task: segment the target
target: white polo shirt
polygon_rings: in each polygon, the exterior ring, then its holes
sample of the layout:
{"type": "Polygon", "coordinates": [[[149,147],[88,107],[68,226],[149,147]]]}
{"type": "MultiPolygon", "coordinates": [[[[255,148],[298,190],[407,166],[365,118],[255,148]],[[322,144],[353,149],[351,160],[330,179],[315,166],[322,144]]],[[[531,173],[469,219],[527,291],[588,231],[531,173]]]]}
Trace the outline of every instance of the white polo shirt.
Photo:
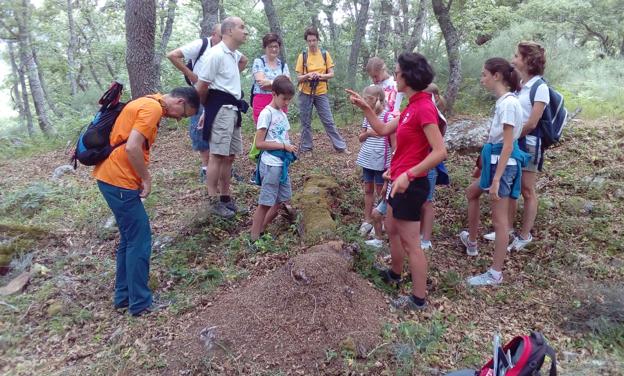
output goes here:
{"type": "Polygon", "coordinates": [[[241,99],[241,90],[240,73],[238,67],[238,63],[242,55],[238,50],[234,51],[230,50],[222,41],[204,53],[198,62],[198,66],[195,73],[198,75],[199,80],[211,82],[210,88],[226,92],[232,95],[237,99],[241,99]]]}
{"type": "MultiPolygon", "coordinates": [[[[532,109],[532,105],[530,99],[530,92],[532,87],[542,76],[534,76],[524,84],[518,94],[518,98],[523,112],[523,125],[527,122],[530,116],[532,109]]],[[[547,106],[549,103],[549,92],[547,84],[542,83],[537,89],[535,95],[534,102],[543,102],[547,106]]],[[[536,146],[537,140],[535,136],[527,135],[526,140],[527,145],[536,146]]]]}

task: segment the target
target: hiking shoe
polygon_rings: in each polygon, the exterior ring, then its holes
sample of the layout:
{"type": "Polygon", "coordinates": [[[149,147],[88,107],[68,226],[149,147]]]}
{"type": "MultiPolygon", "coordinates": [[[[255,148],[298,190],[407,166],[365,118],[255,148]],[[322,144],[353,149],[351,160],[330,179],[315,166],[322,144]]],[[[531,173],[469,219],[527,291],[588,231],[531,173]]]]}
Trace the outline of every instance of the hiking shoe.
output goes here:
{"type": "Polygon", "coordinates": [[[432,249],[432,242],[429,240],[422,240],[421,238],[421,248],[423,251],[426,250],[432,249]]]}
{"type": "Polygon", "coordinates": [[[230,199],[230,201],[223,203],[225,207],[234,213],[240,213],[244,214],[249,212],[250,211],[246,208],[241,208],[243,209],[238,208],[234,201],[235,200],[230,199]]]}
{"type": "Polygon", "coordinates": [[[231,170],[231,176],[235,181],[239,182],[243,182],[245,179],[240,175],[237,172],[233,167],[231,170]]]}
{"type": "Polygon", "coordinates": [[[405,295],[400,295],[398,298],[391,301],[391,305],[396,309],[409,310],[422,310],[426,309],[427,305],[426,303],[419,305],[415,303],[411,296],[405,295]]]}
{"type": "Polygon", "coordinates": [[[124,305],[120,306],[115,305],[114,308],[115,312],[121,315],[125,315],[127,313],[128,309],[128,305],[124,305]]]}
{"type": "Polygon", "coordinates": [[[369,238],[374,239],[376,234],[374,227],[373,227],[369,233],[368,234],[369,238]]]}
{"type": "Polygon", "coordinates": [[[469,239],[469,235],[468,231],[462,231],[459,235],[461,241],[466,248],[466,251],[467,255],[472,256],[477,256],[478,254],[478,250],[477,243],[475,242],[471,242],[469,239]]]}
{"type": "Polygon", "coordinates": [[[199,177],[199,181],[201,184],[205,184],[206,183],[206,179],[207,177],[206,172],[207,170],[201,167],[199,177]]]}
{"type": "MultiPolygon", "coordinates": [[[[488,233],[483,236],[484,239],[490,241],[495,241],[495,231],[488,233]]],[[[509,233],[510,236],[513,236],[513,230],[510,230],[509,233]]]]}
{"type": "Polygon", "coordinates": [[[390,273],[391,269],[387,268],[383,268],[385,269],[378,269],[379,276],[380,276],[383,282],[387,284],[394,285],[398,288],[402,281],[403,280],[399,277],[398,279],[392,277],[390,273]]]}
{"type": "Polygon", "coordinates": [[[533,239],[531,234],[529,234],[529,238],[525,240],[519,235],[515,236],[513,242],[508,246],[507,251],[509,252],[516,251],[520,251],[525,248],[528,244],[532,242],[533,239]]]}
{"type": "Polygon", "coordinates": [[[365,236],[373,229],[373,225],[367,222],[363,222],[359,229],[359,232],[361,236],[365,236]]]}
{"type": "Polygon", "coordinates": [[[500,278],[496,279],[489,270],[482,274],[468,278],[467,281],[468,285],[473,286],[492,286],[501,284],[503,280],[502,273],[500,278]]]}
{"type": "Polygon", "coordinates": [[[169,306],[170,306],[172,302],[171,301],[165,300],[158,298],[153,298],[152,305],[136,313],[132,313],[133,318],[134,317],[139,317],[153,313],[161,311],[165,309],[169,306]]]}
{"type": "Polygon", "coordinates": [[[210,209],[212,213],[224,218],[231,218],[235,216],[235,212],[229,209],[226,205],[227,204],[222,202],[217,199],[215,200],[211,200],[210,207],[210,209]]]}
{"type": "Polygon", "coordinates": [[[383,240],[379,239],[371,239],[371,240],[364,241],[366,245],[371,246],[375,248],[382,248],[384,244],[383,240]]]}

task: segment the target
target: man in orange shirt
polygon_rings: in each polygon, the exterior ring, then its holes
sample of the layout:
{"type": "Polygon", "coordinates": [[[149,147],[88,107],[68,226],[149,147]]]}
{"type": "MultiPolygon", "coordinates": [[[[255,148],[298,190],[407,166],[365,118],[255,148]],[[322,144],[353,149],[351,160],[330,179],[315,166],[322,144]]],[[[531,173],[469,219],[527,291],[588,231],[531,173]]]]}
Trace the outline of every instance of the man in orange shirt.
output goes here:
{"type": "Polygon", "coordinates": [[[161,117],[178,119],[195,115],[199,106],[199,96],[193,87],[176,88],[166,95],[157,94],[149,95],[133,100],[126,105],[115,122],[110,137],[110,145],[122,145],[115,148],[108,158],[96,166],[93,172],[100,190],[115,217],[120,233],[120,242],[116,254],[116,272],[114,304],[117,309],[128,309],[133,316],[139,316],[152,311],[156,306],[152,300],[152,295],[148,285],[151,248],[151,231],[148,217],[141,200],[147,197],[151,191],[152,179],[147,167],[149,162],[150,148],[155,141],[161,117]]]}

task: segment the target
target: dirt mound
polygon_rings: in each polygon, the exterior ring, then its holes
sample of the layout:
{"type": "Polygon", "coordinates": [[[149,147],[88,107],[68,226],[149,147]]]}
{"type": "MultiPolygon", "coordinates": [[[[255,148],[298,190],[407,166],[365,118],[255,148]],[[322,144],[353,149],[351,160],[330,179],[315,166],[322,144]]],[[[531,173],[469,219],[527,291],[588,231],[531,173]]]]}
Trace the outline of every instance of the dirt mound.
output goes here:
{"type": "Polygon", "coordinates": [[[193,345],[192,351],[183,353],[191,359],[182,360],[187,370],[205,372],[207,368],[224,373],[245,373],[269,369],[290,373],[331,373],[332,365],[328,360],[327,352],[351,351],[355,356],[364,356],[381,342],[381,330],[383,323],[388,321],[388,308],[382,294],[353,272],[348,261],[331,249],[318,250],[314,252],[300,255],[290,260],[281,268],[266,276],[220,296],[203,313],[195,313],[195,324],[191,326],[184,346],[193,345]]]}

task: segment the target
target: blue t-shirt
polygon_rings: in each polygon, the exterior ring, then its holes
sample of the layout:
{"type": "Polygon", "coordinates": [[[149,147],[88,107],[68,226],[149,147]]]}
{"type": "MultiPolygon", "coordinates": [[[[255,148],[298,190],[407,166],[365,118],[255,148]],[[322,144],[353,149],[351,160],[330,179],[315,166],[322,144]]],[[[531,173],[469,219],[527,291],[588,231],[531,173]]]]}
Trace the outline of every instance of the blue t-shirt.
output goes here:
{"type": "MultiPolygon", "coordinates": [[[[273,70],[268,64],[268,60],[265,54],[259,58],[255,58],[253,63],[252,70],[252,75],[255,75],[255,73],[260,72],[264,73],[266,79],[273,80],[280,75],[284,75],[288,76],[290,75],[288,67],[286,63],[284,63],[282,72],[282,64],[279,58],[277,60],[277,67],[273,70]]],[[[271,94],[271,90],[267,91],[261,89],[258,85],[254,84],[253,87],[253,94],[271,94]]]]}

